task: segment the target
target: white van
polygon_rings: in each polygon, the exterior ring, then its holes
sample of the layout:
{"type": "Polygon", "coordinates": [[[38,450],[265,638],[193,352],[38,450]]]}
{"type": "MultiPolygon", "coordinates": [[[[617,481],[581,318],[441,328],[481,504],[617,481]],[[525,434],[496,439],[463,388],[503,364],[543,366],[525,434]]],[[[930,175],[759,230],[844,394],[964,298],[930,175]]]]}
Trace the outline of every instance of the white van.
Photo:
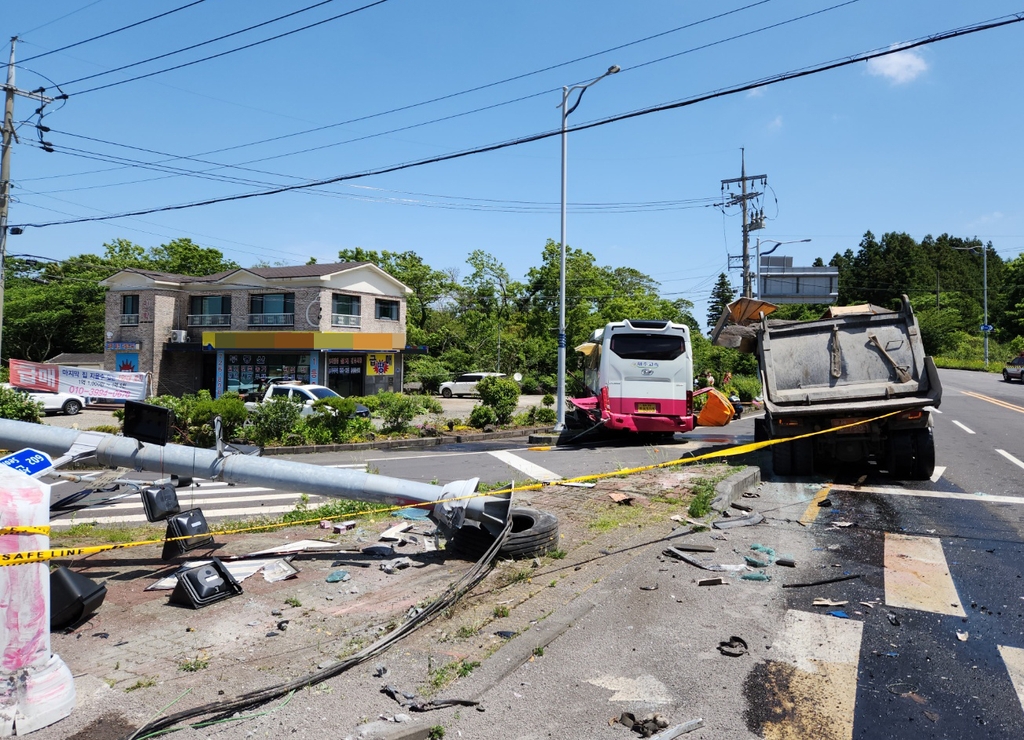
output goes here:
{"type": "Polygon", "coordinates": [[[443,397],[448,398],[455,396],[460,397],[477,393],[476,383],[485,377],[506,377],[504,373],[490,372],[472,372],[460,375],[455,380],[442,383],[440,387],[440,392],[443,397]]]}

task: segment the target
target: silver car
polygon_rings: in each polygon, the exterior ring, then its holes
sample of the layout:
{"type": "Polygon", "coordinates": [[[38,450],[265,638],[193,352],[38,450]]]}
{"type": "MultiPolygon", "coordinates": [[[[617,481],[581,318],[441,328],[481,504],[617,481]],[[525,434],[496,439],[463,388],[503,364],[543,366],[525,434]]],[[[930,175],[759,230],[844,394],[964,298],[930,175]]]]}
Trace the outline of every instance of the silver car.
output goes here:
{"type": "Polygon", "coordinates": [[[87,405],[84,397],[74,394],[62,392],[49,392],[17,388],[5,383],[5,387],[24,393],[32,400],[41,403],[45,415],[61,413],[71,416],[77,414],[87,405]]]}
{"type": "Polygon", "coordinates": [[[1002,372],[1003,380],[1007,382],[1014,380],[1024,383],[1024,354],[1007,362],[1002,372]]]}

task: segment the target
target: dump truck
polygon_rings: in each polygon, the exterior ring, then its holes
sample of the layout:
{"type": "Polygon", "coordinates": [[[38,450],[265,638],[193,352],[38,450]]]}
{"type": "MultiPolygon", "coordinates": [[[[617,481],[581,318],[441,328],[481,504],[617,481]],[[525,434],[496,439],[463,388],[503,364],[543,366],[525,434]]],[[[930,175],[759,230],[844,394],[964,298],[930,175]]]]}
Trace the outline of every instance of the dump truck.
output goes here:
{"type": "Polygon", "coordinates": [[[830,307],[820,319],[809,321],[784,321],[767,318],[778,307],[755,299],[742,298],[727,307],[711,336],[715,344],[757,353],[766,416],[755,420],[755,440],[795,439],[770,446],[772,465],[777,476],[806,475],[842,464],[873,463],[896,479],[926,480],[932,476],[935,462],[932,410],[941,403],[941,384],[932,358],[925,355],[920,330],[906,295],[899,310],[894,311],[871,305],[830,307]],[[837,431],[805,438],[801,435],[829,429],[837,431]]]}

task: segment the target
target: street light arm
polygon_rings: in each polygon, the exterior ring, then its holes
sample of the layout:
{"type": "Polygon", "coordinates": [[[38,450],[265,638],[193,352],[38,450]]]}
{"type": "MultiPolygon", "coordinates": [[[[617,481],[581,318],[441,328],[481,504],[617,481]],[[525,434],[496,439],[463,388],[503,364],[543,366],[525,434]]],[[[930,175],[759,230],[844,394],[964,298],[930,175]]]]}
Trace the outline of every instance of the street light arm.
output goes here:
{"type": "Polygon", "coordinates": [[[617,65],[612,65],[606,72],[593,80],[585,84],[571,86],[563,89],[563,100],[562,107],[564,108],[565,103],[573,91],[579,90],[579,95],[574,103],[563,115],[563,120],[569,116],[578,106],[586,89],[608,76],[619,72],[621,68],[617,65]]]}

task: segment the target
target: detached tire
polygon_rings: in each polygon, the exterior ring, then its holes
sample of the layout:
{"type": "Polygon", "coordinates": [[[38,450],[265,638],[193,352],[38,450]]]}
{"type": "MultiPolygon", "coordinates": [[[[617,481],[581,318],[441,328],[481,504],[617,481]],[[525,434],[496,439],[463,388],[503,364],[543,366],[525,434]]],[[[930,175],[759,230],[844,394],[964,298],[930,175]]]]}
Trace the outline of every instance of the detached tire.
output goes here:
{"type": "MultiPolygon", "coordinates": [[[[542,556],[558,548],[559,534],[557,518],[553,514],[528,507],[513,507],[510,513],[512,520],[512,528],[507,539],[499,551],[499,555],[515,559],[522,559],[542,556]]],[[[490,533],[476,526],[468,524],[461,528],[449,542],[451,549],[471,557],[476,558],[483,554],[495,540],[490,533]]]]}

